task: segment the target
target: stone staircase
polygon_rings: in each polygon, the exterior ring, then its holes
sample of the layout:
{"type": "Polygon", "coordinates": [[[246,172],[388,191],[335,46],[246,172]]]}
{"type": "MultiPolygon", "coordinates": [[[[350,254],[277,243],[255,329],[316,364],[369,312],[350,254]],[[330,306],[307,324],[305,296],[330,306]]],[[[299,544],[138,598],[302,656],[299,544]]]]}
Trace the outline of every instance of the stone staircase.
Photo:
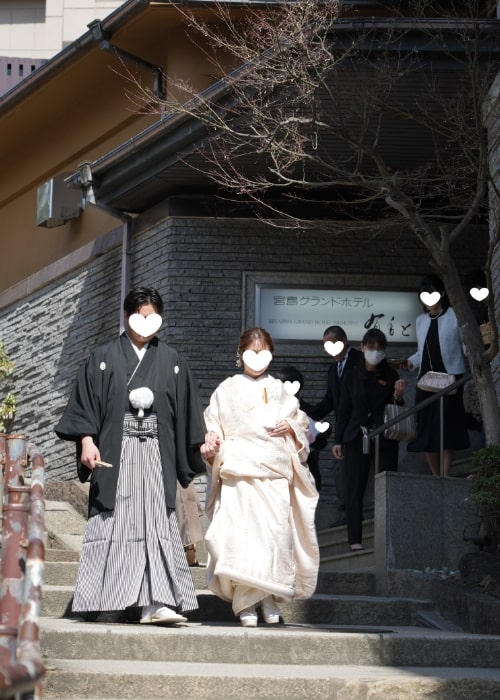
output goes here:
{"type": "MultiPolygon", "coordinates": [[[[332,700],[498,700],[500,696],[500,636],[467,634],[439,618],[430,601],[399,597],[386,598],[375,595],[375,580],[369,565],[363,570],[362,559],[369,555],[370,546],[360,554],[348,553],[341,527],[319,533],[322,546],[322,565],[316,594],[310,601],[297,601],[281,606],[286,624],[243,629],[229,607],[206,590],[204,567],[191,568],[201,609],[184,625],[170,628],[108,621],[90,623],[71,617],[70,609],[84,521],[67,503],[48,501],[46,512],[48,534],[41,620],[42,650],[47,669],[42,698],[111,700],[121,698],[174,700],[265,698],[332,700]],[[341,571],[328,571],[334,557],[341,571]]],[[[365,543],[370,543],[368,522],[365,543]]]]}
{"type": "Polygon", "coordinates": [[[337,572],[373,570],[374,562],[374,523],[373,519],[363,521],[363,545],[366,549],[350,553],[347,538],[346,526],[322,529],[318,531],[318,540],[321,555],[320,568],[322,572],[337,572]]]}

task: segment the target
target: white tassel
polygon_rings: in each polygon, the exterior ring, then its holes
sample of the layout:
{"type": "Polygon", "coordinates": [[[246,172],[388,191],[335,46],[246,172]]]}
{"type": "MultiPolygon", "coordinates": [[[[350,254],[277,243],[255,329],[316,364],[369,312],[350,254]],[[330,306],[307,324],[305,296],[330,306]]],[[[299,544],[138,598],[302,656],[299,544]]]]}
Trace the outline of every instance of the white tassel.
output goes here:
{"type": "Polygon", "coordinates": [[[138,418],[144,418],[144,409],[148,409],[152,406],[154,399],[154,393],[147,387],[140,387],[129,392],[129,400],[134,409],[138,409],[138,418]]]}

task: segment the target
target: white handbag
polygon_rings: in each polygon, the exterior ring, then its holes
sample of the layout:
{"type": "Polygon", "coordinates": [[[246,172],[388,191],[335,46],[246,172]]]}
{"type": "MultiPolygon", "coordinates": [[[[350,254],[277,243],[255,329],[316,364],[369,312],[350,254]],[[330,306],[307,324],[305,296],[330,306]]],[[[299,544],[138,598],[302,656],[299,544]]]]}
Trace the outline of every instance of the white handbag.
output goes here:
{"type": "MultiPolygon", "coordinates": [[[[431,370],[422,375],[417,382],[417,387],[425,391],[435,393],[439,392],[448,387],[456,381],[456,378],[454,374],[443,372],[437,372],[432,369],[432,363],[428,345],[426,340],[426,347],[431,370]]],[[[449,392],[450,395],[456,393],[456,389],[449,392]]]]}
{"type": "MultiPolygon", "coordinates": [[[[432,371],[428,371],[418,380],[417,385],[422,390],[435,393],[445,389],[456,381],[456,378],[454,374],[432,371]]],[[[456,389],[449,392],[450,395],[456,393],[456,389]]]]}

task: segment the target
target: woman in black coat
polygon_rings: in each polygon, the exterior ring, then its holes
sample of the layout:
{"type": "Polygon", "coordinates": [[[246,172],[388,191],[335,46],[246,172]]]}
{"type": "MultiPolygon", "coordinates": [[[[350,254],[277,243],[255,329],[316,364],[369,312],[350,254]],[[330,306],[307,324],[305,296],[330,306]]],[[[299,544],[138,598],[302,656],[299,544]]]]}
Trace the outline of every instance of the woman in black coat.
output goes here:
{"type": "MultiPolygon", "coordinates": [[[[364,336],[360,347],[365,360],[346,372],[343,379],[338,410],[336,417],[334,455],[336,459],[345,459],[346,467],[346,512],[348,539],[352,551],[362,549],[362,524],[363,498],[370,470],[371,456],[363,453],[363,427],[369,430],[383,424],[385,406],[392,403],[403,404],[403,395],[406,382],[400,379],[398,373],[388,365],[385,356],[387,341],[383,332],[378,329],[370,329],[364,336]]],[[[381,434],[379,445],[380,471],[397,470],[398,462],[398,441],[385,439],[381,434]]]]}

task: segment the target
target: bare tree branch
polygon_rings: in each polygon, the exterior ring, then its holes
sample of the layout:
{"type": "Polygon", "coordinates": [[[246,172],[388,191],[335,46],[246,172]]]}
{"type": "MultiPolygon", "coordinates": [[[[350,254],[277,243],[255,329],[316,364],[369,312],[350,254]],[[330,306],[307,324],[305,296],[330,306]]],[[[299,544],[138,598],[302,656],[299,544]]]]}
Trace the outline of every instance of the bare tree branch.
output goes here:
{"type": "MultiPolygon", "coordinates": [[[[359,16],[336,0],[290,0],[271,6],[248,6],[236,13],[230,4],[218,4],[203,18],[178,5],[194,44],[210,59],[216,79],[210,89],[200,94],[195,86],[169,77],[167,100],[160,101],[142,87],[131,93],[136,106],[163,114],[177,112],[204,123],[207,135],[196,147],[204,159],[203,170],[218,188],[219,196],[254,204],[259,215],[274,225],[304,229],[311,225],[307,204],[315,198],[323,205],[330,227],[337,217],[350,222],[352,232],[367,221],[403,227],[414,234],[429,252],[437,272],[441,274],[461,325],[479,395],[488,439],[500,443],[498,407],[488,362],[498,349],[498,335],[491,301],[490,319],[494,326],[494,342],[486,352],[453,257],[453,247],[467,234],[471,224],[488,224],[488,190],[499,196],[489,168],[487,139],[481,113],[490,85],[499,68],[500,42],[496,19],[496,3],[491,0],[419,0],[402,4],[387,3],[387,16],[376,19],[359,16]]],[[[493,251],[499,240],[498,230],[492,237],[484,265],[489,284],[493,251]]]]}

